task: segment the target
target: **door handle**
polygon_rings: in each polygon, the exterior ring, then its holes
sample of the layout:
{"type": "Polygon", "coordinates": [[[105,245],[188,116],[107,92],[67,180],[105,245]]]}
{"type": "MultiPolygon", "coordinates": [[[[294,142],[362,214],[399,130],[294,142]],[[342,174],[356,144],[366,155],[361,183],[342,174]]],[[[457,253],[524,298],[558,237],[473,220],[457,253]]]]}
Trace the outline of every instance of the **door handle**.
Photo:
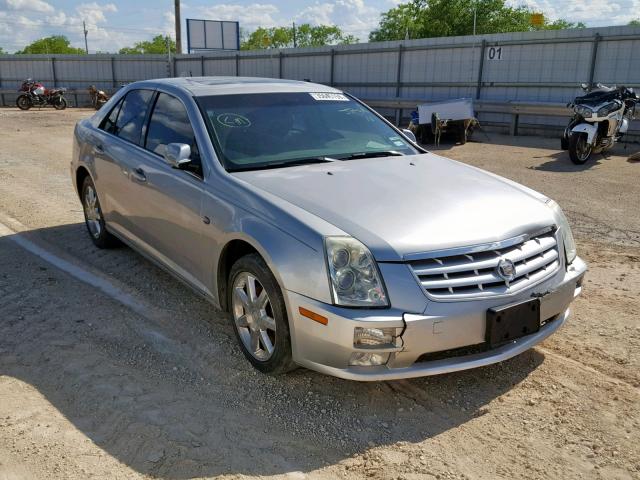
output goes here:
{"type": "Polygon", "coordinates": [[[100,154],[104,153],[104,149],[102,145],[100,144],[98,144],[93,147],[94,154],[100,154]]]}
{"type": "Polygon", "coordinates": [[[132,171],[132,176],[139,182],[143,183],[147,181],[146,175],[143,169],[141,168],[137,168],[132,171]]]}

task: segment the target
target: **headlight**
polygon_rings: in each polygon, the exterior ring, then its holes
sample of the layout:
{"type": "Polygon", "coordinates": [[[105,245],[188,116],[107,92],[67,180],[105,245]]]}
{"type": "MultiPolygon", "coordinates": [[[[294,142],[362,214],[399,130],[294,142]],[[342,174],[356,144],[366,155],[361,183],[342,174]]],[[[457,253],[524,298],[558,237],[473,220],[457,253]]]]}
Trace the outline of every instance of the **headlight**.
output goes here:
{"type": "Polygon", "coordinates": [[[377,266],[369,250],[359,241],[350,237],[327,237],[325,242],[327,261],[334,304],[345,306],[362,306],[375,307],[388,306],[388,301],[377,266]]]}
{"type": "Polygon", "coordinates": [[[599,117],[603,117],[620,108],[620,105],[616,102],[612,102],[602,107],[598,110],[597,115],[599,117]]]}
{"type": "Polygon", "coordinates": [[[554,211],[562,237],[566,256],[566,263],[569,264],[573,262],[577,255],[577,251],[575,241],[567,219],[559,205],[555,201],[548,199],[546,204],[554,211]]]}
{"type": "Polygon", "coordinates": [[[591,118],[593,113],[591,109],[587,107],[579,105],[575,105],[575,112],[582,116],[584,118],[591,118]]]}

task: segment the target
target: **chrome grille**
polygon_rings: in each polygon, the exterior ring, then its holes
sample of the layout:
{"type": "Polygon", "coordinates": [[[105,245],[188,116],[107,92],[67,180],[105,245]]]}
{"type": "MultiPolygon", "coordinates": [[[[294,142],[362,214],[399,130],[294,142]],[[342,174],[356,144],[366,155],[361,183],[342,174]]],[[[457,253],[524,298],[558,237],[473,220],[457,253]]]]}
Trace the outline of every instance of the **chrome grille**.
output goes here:
{"type": "Polygon", "coordinates": [[[425,292],[431,297],[443,299],[456,299],[503,295],[513,293],[538,283],[558,270],[560,263],[559,253],[554,230],[512,243],[508,246],[494,245],[484,250],[470,248],[467,252],[458,250],[452,255],[443,254],[433,258],[411,261],[410,265],[425,292]],[[509,281],[498,274],[498,264],[502,259],[509,260],[515,265],[515,277],[509,281]]]}

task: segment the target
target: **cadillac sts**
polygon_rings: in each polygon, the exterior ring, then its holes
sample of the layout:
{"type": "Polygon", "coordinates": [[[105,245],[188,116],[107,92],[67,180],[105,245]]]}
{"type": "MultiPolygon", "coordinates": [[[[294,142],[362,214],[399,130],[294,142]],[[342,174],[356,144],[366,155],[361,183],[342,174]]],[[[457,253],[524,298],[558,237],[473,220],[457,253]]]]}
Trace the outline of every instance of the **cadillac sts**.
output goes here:
{"type": "Polygon", "coordinates": [[[474,167],[430,153],[417,144],[409,131],[399,130],[366,105],[345,92],[319,84],[277,79],[206,77],[141,81],[120,89],[97,114],[76,124],[70,175],[83,206],[89,236],[99,249],[126,243],[182,281],[228,315],[244,355],[258,371],[277,375],[300,365],[348,380],[387,380],[439,374],[491,364],[518,355],[553,334],[568,319],[570,303],[580,292],[587,265],[576,255],[576,246],[567,219],[555,201],[526,187],[474,167]]]}

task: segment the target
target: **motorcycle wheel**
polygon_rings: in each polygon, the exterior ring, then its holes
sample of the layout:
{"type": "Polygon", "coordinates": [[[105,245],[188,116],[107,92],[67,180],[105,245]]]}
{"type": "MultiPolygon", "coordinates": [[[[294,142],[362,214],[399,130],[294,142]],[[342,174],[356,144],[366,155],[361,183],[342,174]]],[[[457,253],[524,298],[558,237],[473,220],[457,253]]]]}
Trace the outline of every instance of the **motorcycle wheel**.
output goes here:
{"type": "Polygon", "coordinates": [[[30,109],[33,105],[31,99],[26,95],[20,95],[16,100],[16,104],[19,109],[25,111],[30,109]]]}
{"type": "Polygon", "coordinates": [[[61,97],[60,97],[55,101],[54,101],[53,105],[56,110],[63,110],[67,108],[67,103],[65,98],[61,97]]]}
{"type": "Polygon", "coordinates": [[[586,134],[580,133],[572,133],[569,139],[569,153],[571,161],[575,164],[582,165],[588,161],[592,153],[593,149],[592,145],[588,144],[586,134]]]}

